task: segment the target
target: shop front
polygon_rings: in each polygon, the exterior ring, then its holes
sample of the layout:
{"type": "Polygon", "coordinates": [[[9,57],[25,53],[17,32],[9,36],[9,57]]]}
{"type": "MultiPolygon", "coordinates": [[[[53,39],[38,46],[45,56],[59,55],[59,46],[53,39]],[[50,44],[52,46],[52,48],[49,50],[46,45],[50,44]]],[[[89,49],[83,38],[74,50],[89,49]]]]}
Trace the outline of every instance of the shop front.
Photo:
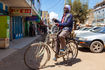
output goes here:
{"type": "MultiPolygon", "coordinates": [[[[16,0],[18,1],[14,0],[0,0],[0,47],[1,45],[3,46],[3,43],[7,42],[4,40],[8,40],[8,44],[6,44],[6,46],[9,46],[9,40],[12,41],[14,39],[18,39],[23,38],[23,37],[25,34],[25,18],[33,15],[37,15],[38,13],[34,6],[34,3],[31,2],[35,0],[16,0]]],[[[30,24],[34,22],[29,22],[30,24]]],[[[4,45],[5,47],[5,43],[4,45]]]]}
{"type": "Polygon", "coordinates": [[[12,27],[11,25],[12,31],[12,39],[18,39],[23,38],[24,34],[24,29],[25,25],[24,27],[25,22],[24,24],[24,18],[27,16],[32,16],[32,13],[31,8],[21,8],[15,7],[17,8],[13,7],[14,8],[11,7],[9,11],[10,11],[10,15],[12,20],[11,19],[12,23],[11,22],[12,27]]]}
{"type": "Polygon", "coordinates": [[[40,16],[39,18],[36,14],[36,16],[26,17],[25,30],[25,36],[34,36],[38,34],[38,29],[37,31],[38,27],[37,24],[38,26],[38,22],[39,24],[41,19],[40,20],[40,16]]]}
{"type": "Polygon", "coordinates": [[[12,19],[12,33],[13,39],[18,39],[23,37],[22,28],[22,17],[20,16],[13,16],[12,19]]]}
{"type": "Polygon", "coordinates": [[[9,1],[5,0],[2,0],[0,1],[8,5],[9,7],[10,22],[10,40],[17,39],[19,39],[23,37],[25,33],[25,19],[26,17],[38,14],[34,6],[34,2],[33,4],[34,0],[16,0],[18,1],[12,0],[7,0],[9,1]]]}

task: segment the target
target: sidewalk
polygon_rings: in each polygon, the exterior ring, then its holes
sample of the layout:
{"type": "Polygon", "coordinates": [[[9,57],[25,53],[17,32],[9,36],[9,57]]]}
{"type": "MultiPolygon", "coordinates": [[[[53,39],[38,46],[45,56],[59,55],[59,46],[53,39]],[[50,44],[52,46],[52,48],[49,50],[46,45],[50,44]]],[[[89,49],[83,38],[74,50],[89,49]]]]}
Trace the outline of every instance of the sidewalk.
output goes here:
{"type": "Polygon", "coordinates": [[[11,41],[10,44],[9,48],[5,49],[0,49],[0,61],[4,58],[13,53],[19,49],[21,49],[35,41],[36,39],[40,38],[40,35],[35,36],[37,37],[28,37],[16,40],[11,41]]]}

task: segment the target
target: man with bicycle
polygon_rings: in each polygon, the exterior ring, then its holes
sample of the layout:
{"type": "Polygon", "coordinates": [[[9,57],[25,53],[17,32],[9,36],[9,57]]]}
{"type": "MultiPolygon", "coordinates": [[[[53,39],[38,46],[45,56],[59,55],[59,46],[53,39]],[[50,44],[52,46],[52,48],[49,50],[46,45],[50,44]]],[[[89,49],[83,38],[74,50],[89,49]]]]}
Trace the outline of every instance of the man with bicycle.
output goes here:
{"type": "Polygon", "coordinates": [[[65,38],[66,37],[69,35],[72,30],[73,26],[73,17],[71,13],[70,12],[71,8],[70,5],[65,5],[64,8],[64,12],[61,22],[54,18],[53,21],[55,22],[55,26],[56,24],[59,28],[60,26],[61,31],[62,30],[58,36],[58,38],[60,42],[60,46],[59,47],[57,40],[56,43],[56,51],[55,57],[56,58],[52,59],[56,61],[57,60],[57,56],[56,55],[59,54],[59,50],[60,48],[60,52],[64,52],[66,47],[66,43],[65,38]]]}

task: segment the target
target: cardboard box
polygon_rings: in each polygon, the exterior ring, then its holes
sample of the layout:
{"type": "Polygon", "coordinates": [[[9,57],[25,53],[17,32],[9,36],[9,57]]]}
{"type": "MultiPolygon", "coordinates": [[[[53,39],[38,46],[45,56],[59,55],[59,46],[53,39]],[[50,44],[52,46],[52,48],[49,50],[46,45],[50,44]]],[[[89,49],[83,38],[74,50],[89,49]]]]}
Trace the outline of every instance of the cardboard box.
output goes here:
{"type": "Polygon", "coordinates": [[[9,46],[9,38],[0,38],[0,48],[8,48],[9,46]]]}

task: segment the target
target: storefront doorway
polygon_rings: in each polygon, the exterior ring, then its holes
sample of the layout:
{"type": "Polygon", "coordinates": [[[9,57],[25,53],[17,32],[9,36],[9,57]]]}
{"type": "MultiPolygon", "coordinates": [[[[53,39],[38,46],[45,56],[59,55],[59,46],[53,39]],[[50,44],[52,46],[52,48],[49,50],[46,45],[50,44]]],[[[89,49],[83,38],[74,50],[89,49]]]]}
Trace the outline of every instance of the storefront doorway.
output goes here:
{"type": "Polygon", "coordinates": [[[12,19],[12,31],[13,39],[18,39],[23,37],[22,28],[22,17],[20,16],[13,16],[12,19]]]}

